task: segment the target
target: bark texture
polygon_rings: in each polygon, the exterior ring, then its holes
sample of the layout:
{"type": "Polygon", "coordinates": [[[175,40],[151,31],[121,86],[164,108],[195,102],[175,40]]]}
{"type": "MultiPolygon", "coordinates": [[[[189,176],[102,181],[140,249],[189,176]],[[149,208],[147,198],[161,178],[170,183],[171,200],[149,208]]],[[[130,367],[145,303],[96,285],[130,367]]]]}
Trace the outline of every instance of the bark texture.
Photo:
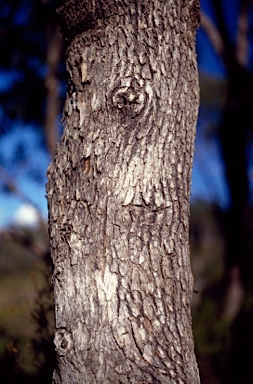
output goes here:
{"type": "Polygon", "coordinates": [[[67,67],[69,74],[69,84],[64,113],[65,129],[54,160],[48,171],[48,199],[50,214],[50,238],[54,270],[53,277],[56,317],[55,345],[58,358],[58,367],[54,375],[54,383],[199,383],[191,325],[191,301],[193,286],[189,252],[189,196],[196,121],[199,95],[195,51],[195,34],[199,18],[198,1],[169,0],[109,1],[72,0],[62,5],[58,10],[61,29],[68,42],[67,55],[67,67]]]}

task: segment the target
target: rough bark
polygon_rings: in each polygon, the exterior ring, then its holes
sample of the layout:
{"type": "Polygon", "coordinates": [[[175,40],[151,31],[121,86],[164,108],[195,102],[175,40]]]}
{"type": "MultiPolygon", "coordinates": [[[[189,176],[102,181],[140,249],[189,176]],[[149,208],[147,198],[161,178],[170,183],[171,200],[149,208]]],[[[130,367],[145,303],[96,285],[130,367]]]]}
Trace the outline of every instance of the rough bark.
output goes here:
{"type": "Polygon", "coordinates": [[[69,84],[64,113],[65,129],[54,160],[48,171],[48,197],[50,216],[50,238],[54,271],[53,276],[56,318],[55,346],[58,357],[58,367],[54,375],[54,383],[199,383],[191,325],[191,301],[193,286],[189,252],[189,195],[196,121],[199,95],[195,51],[195,35],[199,17],[198,2],[178,0],[108,1],[68,1],[57,10],[62,31],[68,41],[67,56],[67,67],[69,74],[69,84]]]}

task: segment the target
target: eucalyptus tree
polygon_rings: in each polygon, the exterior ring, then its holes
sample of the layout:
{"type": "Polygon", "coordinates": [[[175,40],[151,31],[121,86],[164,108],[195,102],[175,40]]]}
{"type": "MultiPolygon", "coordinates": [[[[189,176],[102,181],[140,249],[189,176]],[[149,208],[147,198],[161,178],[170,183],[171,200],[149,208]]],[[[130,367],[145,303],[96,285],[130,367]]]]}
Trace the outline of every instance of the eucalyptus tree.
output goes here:
{"type": "Polygon", "coordinates": [[[199,1],[169,0],[59,1],[57,10],[60,27],[67,44],[66,56],[69,79],[67,95],[63,114],[64,132],[49,170],[47,190],[50,216],[50,240],[54,271],[53,275],[56,321],[55,341],[58,363],[53,379],[57,383],[199,383],[191,325],[191,301],[193,286],[189,250],[189,206],[191,174],[199,94],[195,47],[195,37],[199,19],[199,1]]]}

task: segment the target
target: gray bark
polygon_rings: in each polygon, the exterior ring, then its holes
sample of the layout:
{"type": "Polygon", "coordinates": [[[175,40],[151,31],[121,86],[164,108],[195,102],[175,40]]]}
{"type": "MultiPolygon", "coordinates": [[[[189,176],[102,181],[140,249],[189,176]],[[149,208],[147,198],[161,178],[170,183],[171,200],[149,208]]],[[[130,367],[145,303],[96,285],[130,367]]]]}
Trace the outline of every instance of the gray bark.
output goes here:
{"type": "Polygon", "coordinates": [[[191,325],[191,301],[193,286],[189,250],[189,196],[196,121],[199,97],[195,49],[195,35],[199,17],[198,1],[169,0],[137,1],[92,1],[68,1],[58,9],[62,32],[67,40],[67,67],[69,74],[69,84],[64,112],[65,130],[54,159],[49,169],[47,190],[50,215],[50,239],[54,270],[53,277],[56,319],[55,345],[58,358],[58,368],[54,374],[54,383],[199,383],[191,325]]]}

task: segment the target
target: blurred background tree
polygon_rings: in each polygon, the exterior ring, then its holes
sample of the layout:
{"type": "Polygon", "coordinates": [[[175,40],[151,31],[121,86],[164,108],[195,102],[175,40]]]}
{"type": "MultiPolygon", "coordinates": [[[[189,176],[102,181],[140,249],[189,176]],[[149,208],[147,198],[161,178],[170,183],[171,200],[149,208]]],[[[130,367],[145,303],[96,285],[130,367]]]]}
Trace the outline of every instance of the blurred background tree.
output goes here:
{"type": "Polygon", "coordinates": [[[0,288],[1,292],[0,321],[0,383],[14,383],[22,379],[27,383],[31,382],[50,383],[55,360],[53,342],[54,317],[51,284],[51,265],[47,229],[47,218],[45,194],[46,170],[61,133],[59,121],[65,95],[66,78],[63,43],[56,24],[54,6],[52,1],[33,0],[9,1],[0,0],[0,47],[1,51],[0,70],[0,186],[1,202],[0,215],[2,214],[0,237],[0,257],[1,273],[0,288]]]}
{"type": "MultiPolygon", "coordinates": [[[[202,18],[197,40],[201,97],[193,174],[191,212],[191,249],[195,288],[193,296],[193,321],[197,353],[202,383],[253,383],[253,334],[250,323],[253,318],[252,239],[252,127],[251,106],[253,102],[253,46],[252,42],[253,8],[251,0],[201,0],[202,18]]],[[[52,295],[50,282],[51,268],[47,232],[47,214],[44,188],[46,181],[46,169],[54,153],[54,148],[61,134],[60,120],[66,89],[66,76],[64,58],[64,45],[57,27],[53,0],[15,0],[11,2],[0,0],[0,206],[0,367],[0,383],[12,383],[24,378],[26,382],[50,383],[55,360],[52,340],[54,324],[52,295]]]]}
{"type": "MultiPolygon", "coordinates": [[[[202,1],[202,14],[200,34],[205,35],[221,65],[225,83],[222,92],[222,101],[219,105],[219,119],[212,134],[217,138],[224,166],[224,175],[228,190],[229,201],[225,210],[216,206],[213,212],[216,223],[223,240],[223,250],[221,256],[223,260],[222,272],[218,280],[206,286],[202,293],[203,299],[198,315],[202,315],[210,325],[205,330],[205,341],[213,350],[209,359],[210,371],[215,372],[222,382],[233,383],[246,383],[253,382],[253,357],[251,321],[253,315],[252,298],[253,289],[252,270],[253,255],[252,240],[252,199],[251,195],[252,185],[250,170],[252,166],[252,122],[251,109],[253,104],[252,39],[252,1],[246,0],[229,2],[224,0],[202,1]]],[[[209,94],[209,102],[206,97],[207,89],[202,88],[202,105],[206,108],[209,104],[214,102],[215,93],[209,94]]],[[[197,337],[199,327],[203,326],[201,316],[195,325],[197,337]]]]}

